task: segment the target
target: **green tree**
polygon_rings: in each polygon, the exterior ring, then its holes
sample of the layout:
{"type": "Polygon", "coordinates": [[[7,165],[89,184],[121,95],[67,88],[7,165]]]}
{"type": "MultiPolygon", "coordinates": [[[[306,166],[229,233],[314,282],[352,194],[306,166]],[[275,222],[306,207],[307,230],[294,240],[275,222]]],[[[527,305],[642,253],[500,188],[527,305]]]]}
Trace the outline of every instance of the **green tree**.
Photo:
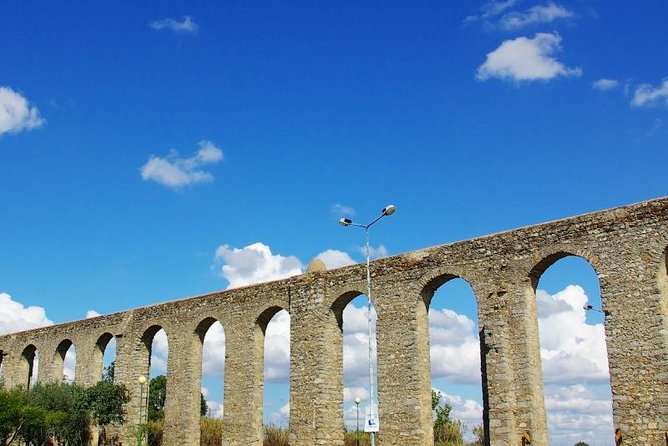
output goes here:
{"type": "Polygon", "coordinates": [[[104,368],[102,377],[102,381],[107,382],[112,382],[114,381],[115,371],[115,361],[112,361],[109,366],[105,367],[104,368]]]}
{"type": "Polygon", "coordinates": [[[579,441],[579,442],[574,445],[576,446],[589,446],[589,444],[583,441],[579,441]]]}
{"type": "MultiPolygon", "coordinates": [[[[151,379],[149,383],[148,410],[148,421],[158,421],[164,419],[164,408],[166,396],[166,377],[162,374],[151,379]]],[[[207,404],[203,394],[200,393],[200,415],[202,416],[206,415],[207,409],[207,404]]]]}
{"type": "Polygon", "coordinates": [[[11,443],[18,434],[21,428],[21,417],[22,399],[14,392],[11,393],[6,391],[0,390],[0,444],[7,445],[11,443]]]}
{"type": "Polygon", "coordinates": [[[449,404],[445,403],[439,406],[440,401],[442,397],[442,393],[432,390],[432,407],[434,418],[434,444],[440,446],[452,446],[463,445],[463,433],[465,429],[465,424],[458,420],[450,420],[450,413],[452,408],[449,404]]]}
{"type": "Polygon", "coordinates": [[[100,381],[93,386],[86,389],[85,394],[85,406],[92,420],[98,425],[100,438],[102,444],[106,444],[106,427],[111,424],[121,424],[125,422],[124,405],[130,401],[130,397],[127,388],[123,385],[117,385],[110,381],[100,381]]]}

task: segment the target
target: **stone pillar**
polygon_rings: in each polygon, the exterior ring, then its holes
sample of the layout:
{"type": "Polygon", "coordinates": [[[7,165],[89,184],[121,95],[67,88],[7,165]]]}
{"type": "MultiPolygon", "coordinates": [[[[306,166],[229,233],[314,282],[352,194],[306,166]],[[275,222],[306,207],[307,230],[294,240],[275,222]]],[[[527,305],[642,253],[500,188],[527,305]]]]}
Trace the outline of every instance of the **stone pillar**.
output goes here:
{"type": "Polygon", "coordinates": [[[5,388],[10,389],[17,386],[27,387],[29,379],[29,364],[25,357],[22,355],[22,351],[4,351],[3,366],[3,376],[5,388]]]}
{"type": "Polygon", "coordinates": [[[510,308],[507,333],[509,350],[504,354],[505,360],[510,366],[512,370],[512,383],[514,387],[514,398],[513,407],[514,411],[515,431],[510,435],[513,443],[519,443],[523,432],[530,432],[532,439],[532,444],[543,445],[548,445],[547,420],[544,401],[542,371],[537,314],[537,303],[534,288],[530,278],[527,277],[508,286],[505,304],[510,308]]]}
{"type": "Polygon", "coordinates": [[[509,305],[506,301],[507,293],[504,289],[492,286],[475,290],[478,297],[479,338],[481,353],[481,364],[483,407],[483,424],[485,437],[488,445],[495,446],[513,445],[517,443],[517,434],[515,426],[515,402],[514,373],[512,364],[513,358],[510,347],[509,305]]]}
{"type": "Polygon", "coordinates": [[[608,313],[606,317],[606,337],[610,369],[613,406],[614,427],[621,430],[624,444],[637,445],[659,445],[665,442],[664,432],[668,432],[668,291],[665,265],[659,267],[659,261],[663,254],[658,246],[654,251],[648,242],[641,249],[631,246],[618,246],[619,251],[609,258],[601,277],[601,292],[604,308],[608,313]]]}
{"type": "Polygon", "coordinates": [[[165,408],[165,419],[163,441],[164,446],[199,446],[200,440],[200,420],[202,344],[193,330],[184,329],[180,332],[178,328],[169,330],[174,334],[170,339],[165,408]]]}
{"type": "Polygon", "coordinates": [[[373,289],[372,296],[378,316],[377,325],[378,359],[378,392],[380,424],[379,440],[384,446],[433,445],[433,435],[431,401],[431,380],[429,362],[429,330],[426,306],[419,293],[411,290],[403,290],[397,285],[385,285],[373,289]]]}
{"type": "Polygon", "coordinates": [[[91,343],[85,344],[81,343],[77,347],[77,353],[75,371],[75,383],[88,387],[93,385],[101,380],[101,357],[95,356],[96,345],[91,343]]]}
{"type": "Polygon", "coordinates": [[[237,320],[236,323],[226,324],[226,349],[224,395],[223,446],[236,446],[240,445],[255,446],[262,446],[263,438],[263,424],[262,420],[263,400],[263,386],[264,334],[255,321],[237,320]]]}
{"type": "Polygon", "coordinates": [[[125,408],[126,422],[117,434],[122,444],[134,444],[138,429],[142,421],[146,419],[146,405],[149,387],[150,355],[150,340],[146,343],[142,338],[142,334],[137,334],[127,330],[123,335],[117,334],[116,358],[114,383],[119,384],[124,384],[129,391],[130,399],[125,408]],[[147,377],[147,382],[142,387],[137,380],[141,376],[147,377]]]}
{"type": "Polygon", "coordinates": [[[342,407],[343,401],[343,340],[341,323],[343,308],[338,307],[334,310],[323,306],[324,293],[321,288],[314,287],[303,291],[301,295],[292,295],[291,320],[290,434],[290,446],[334,446],[343,445],[344,432],[342,407]]]}

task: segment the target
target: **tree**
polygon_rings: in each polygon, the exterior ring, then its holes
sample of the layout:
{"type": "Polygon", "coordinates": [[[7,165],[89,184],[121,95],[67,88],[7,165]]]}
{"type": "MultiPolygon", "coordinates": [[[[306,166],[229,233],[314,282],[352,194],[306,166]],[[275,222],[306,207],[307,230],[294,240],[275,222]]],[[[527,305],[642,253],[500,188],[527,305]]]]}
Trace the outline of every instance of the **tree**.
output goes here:
{"type": "Polygon", "coordinates": [[[104,368],[102,377],[102,381],[107,382],[112,382],[114,381],[115,371],[115,361],[112,361],[109,366],[105,367],[104,368]]]}
{"type": "Polygon", "coordinates": [[[434,445],[463,445],[463,432],[466,426],[460,420],[450,420],[450,413],[452,409],[451,405],[445,403],[439,407],[439,404],[442,397],[442,393],[432,390],[432,409],[434,416],[434,445]]]}
{"type": "Polygon", "coordinates": [[[579,442],[574,445],[576,446],[589,446],[589,444],[583,441],[579,441],[579,442]]]}
{"type": "MultiPolygon", "coordinates": [[[[164,419],[164,408],[166,396],[166,377],[162,374],[151,379],[149,383],[148,410],[148,421],[158,421],[164,419]]],[[[202,393],[200,393],[200,415],[202,416],[206,415],[207,409],[207,403],[202,393]]]]}
{"type": "Polygon", "coordinates": [[[103,444],[106,444],[106,427],[111,424],[121,424],[125,422],[124,405],[130,401],[130,397],[127,388],[123,385],[117,385],[110,381],[100,381],[93,386],[86,389],[85,396],[85,405],[93,421],[98,425],[100,438],[103,444]]]}

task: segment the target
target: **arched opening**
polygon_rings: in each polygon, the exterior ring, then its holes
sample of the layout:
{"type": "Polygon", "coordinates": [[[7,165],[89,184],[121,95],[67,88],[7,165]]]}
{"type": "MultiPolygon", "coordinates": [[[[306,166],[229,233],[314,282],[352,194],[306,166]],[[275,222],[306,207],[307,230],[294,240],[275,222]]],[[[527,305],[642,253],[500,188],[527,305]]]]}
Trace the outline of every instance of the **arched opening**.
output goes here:
{"type": "Polygon", "coordinates": [[[285,310],[279,307],[271,307],[263,312],[258,319],[258,325],[264,335],[263,400],[263,421],[267,435],[278,435],[287,428],[289,421],[290,395],[290,314],[285,310]]]}
{"type": "Polygon", "coordinates": [[[434,279],[428,283],[422,294],[423,299],[428,312],[431,383],[435,422],[434,431],[435,441],[456,444],[467,442],[483,441],[483,399],[480,362],[481,358],[478,323],[478,314],[476,297],[470,285],[463,279],[450,275],[444,275],[434,279]]]}
{"type": "Polygon", "coordinates": [[[20,384],[24,384],[27,388],[33,386],[37,381],[39,362],[39,355],[35,346],[31,344],[26,347],[21,354],[23,371],[22,374],[25,380],[24,382],[20,382],[20,384]]]}
{"type": "MultiPolygon", "coordinates": [[[[140,419],[143,422],[155,423],[159,425],[164,422],[164,410],[167,391],[166,384],[167,366],[169,350],[167,334],[160,325],[155,325],[148,328],[144,333],[142,337],[142,342],[146,349],[146,374],[141,374],[148,380],[144,383],[140,383],[140,397],[146,398],[146,403],[141,404],[140,419]]],[[[149,436],[149,441],[158,441],[158,439],[149,436]]],[[[161,429],[156,429],[155,432],[161,432],[161,429]]]]}
{"type": "Polygon", "coordinates": [[[61,342],[56,349],[53,362],[55,374],[60,370],[60,381],[67,383],[73,383],[75,378],[76,358],[76,349],[71,340],[67,339],[61,342]]]}
{"type": "Polygon", "coordinates": [[[545,403],[550,444],[574,444],[581,441],[593,446],[612,443],[614,436],[612,401],[605,336],[605,315],[601,297],[598,276],[589,262],[582,258],[564,252],[549,257],[539,263],[532,273],[536,296],[545,403]]]}
{"type": "Polygon", "coordinates": [[[340,332],[342,379],[343,388],[341,404],[344,424],[350,435],[357,436],[361,439],[368,435],[363,433],[367,410],[371,410],[372,403],[377,415],[378,399],[377,384],[378,380],[376,328],[377,316],[373,302],[368,299],[367,295],[356,292],[350,292],[341,296],[332,307],[340,332]],[[373,402],[371,397],[373,393],[373,402]]]}
{"type": "Polygon", "coordinates": [[[109,382],[113,382],[115,377],[116,343],[116,339],[112,334],[107,332],[102,335],[98,338],[94,352],[94,366],[96,370],[94,373],[95,379],[109,382]]]}
{"type": "Polygon", "coordinates": [[[201,415],[216,419],[223,419],[224,411],[223,405],[224,397],[225,351],[225,333],[222,324],[217,320],[213,318],[206,318],[196,327],[196,332],[200,340],[202,347],[201,372],[201,390],[202,396],[201,415]]]}

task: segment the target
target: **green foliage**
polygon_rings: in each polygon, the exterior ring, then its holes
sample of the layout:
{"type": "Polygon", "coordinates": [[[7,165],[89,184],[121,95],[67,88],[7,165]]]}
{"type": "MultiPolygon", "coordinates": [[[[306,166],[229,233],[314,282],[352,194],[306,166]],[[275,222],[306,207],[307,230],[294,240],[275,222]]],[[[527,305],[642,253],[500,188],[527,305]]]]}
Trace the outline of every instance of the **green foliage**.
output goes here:
{"type": "Polygon", "coordinates": [[[442,395],[438,392],[432,391],[432,408],[434,415],[434,444],[437,446],[455,446],[464,445],[463,437],[463,433],[466,428],[465,424],[459,420],[450,420],[450,414],[452,407],[446,403],[439,407],[439,405],[442,395]]]}
{"type": "Polygon", "coordinates": [[[477,425],[473,427],[472,432],[474,437],[474,441],[471,446],[482,446],[485,444],[484,429],[482,425],[477,425]]]}
{"type": "Polygon", "coordinates": [[[579,442],[574,445],[576,446],[589,446],[589,444],[583,441],[579,441],[579,442]]]}
{"type": "Polygon", "coordinates": [[[86,389],[84,403],[89,412],[91,417],[98,425],[103,426],[111,424],[122,424],[125,420],[125,414],[122,407],[130,401],[129,393],[125,385],[117,385],[109,381],[100,381],[93,386],[86,389]]]}
{"type": "MultiPolygon", "coordinates": [[[[159,421],[164,419],[164,409],[166,397],[166,376],[160,375],[151,379],[149,383],[148,408],[148,421],[159,421]]],[[[203,394],[200,393],[200,415],[202,416],[206,415],[207,409],[207,404],[203,394]]]]}
{"type": "Polygon", "coordinates": [[[200,446],[220,446],[222,443],[222,438],[223,426],[222,419],[209,417],[202,417],[200,420],[200,446]]]}
{"type": "Polygon", "coordinates": [[[115,361],[112,361],[109,366],[105,367],[103,371],[102,380],[104,382],[112,382],[114,381],[115,371],[115,361]]]}
{"type": "Polygon", "coordinates": [[[109,423],[122,421],[122,405],[129,400],[125,388],[108,383],[87,389],[75,384],[56,383],[42,384],[38,383],[29,389],[17,388],[10,391],[0,389],[0,439],[3,445],[7,445],[18,439],[30,445],[42,445],[54,440],[60,444],[71,446],[88,445],[90,437],[89,427],[92,420],[109,423]],[[108,402],[114,400],[114,405],[108,402]]]}
{"type": "Polygon", "coordinates": [[[148,421],[155,422],[164,419],[164,408],[166,396],[166,376],[160,375],[151,379],[149,384],[148,407],[148,421]]]}

